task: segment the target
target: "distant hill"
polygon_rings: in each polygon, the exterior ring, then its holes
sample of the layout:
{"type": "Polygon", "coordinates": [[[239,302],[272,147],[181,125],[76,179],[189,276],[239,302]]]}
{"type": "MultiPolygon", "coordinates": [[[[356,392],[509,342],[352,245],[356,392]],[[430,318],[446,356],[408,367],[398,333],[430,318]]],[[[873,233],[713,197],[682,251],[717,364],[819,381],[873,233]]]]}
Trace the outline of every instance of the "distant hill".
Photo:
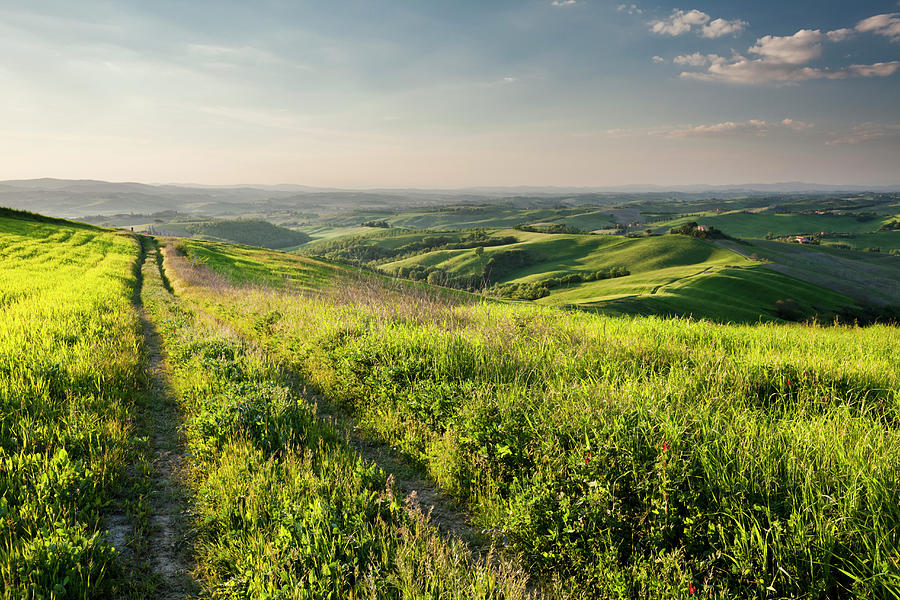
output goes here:
{"type": "Polygon", "coordinates": [[[188,228],[191,233],[213,239],[233,242],[245,245],[256,246],[271,249],[280,249],[294,247],[310,241],[310,237],[304,233],[278,226],[263,220],[241,219],[239,220],[220,220],[192,225],[188,228]]]}
{"type": "Polygon", "coordinates": [[[618,204],[647,201],[676,201],[689,202],[716,197],[720,199],[803,193],[872,192],[900,191],[900,184],[891,186],[839,186],[802,183],[753,184],[726,186],[675,186],[637,185],[594,187],[482,187],[463,189],[332,189],[290,185],[244,185],[210,186],[194,184],[182,185],[42,178],[38,179],[0,181],[0,205],[66,218],[76,218],[87,215],[109,215],[123,213],[151,214],[172,209],[184,214],[223,217],[259,217],[278,212],[313,212],[326,215],[355,210],[376,210],[381,217],[394,211],[465,204],[535,208],[549,204],[611,206],[618,204]]]}

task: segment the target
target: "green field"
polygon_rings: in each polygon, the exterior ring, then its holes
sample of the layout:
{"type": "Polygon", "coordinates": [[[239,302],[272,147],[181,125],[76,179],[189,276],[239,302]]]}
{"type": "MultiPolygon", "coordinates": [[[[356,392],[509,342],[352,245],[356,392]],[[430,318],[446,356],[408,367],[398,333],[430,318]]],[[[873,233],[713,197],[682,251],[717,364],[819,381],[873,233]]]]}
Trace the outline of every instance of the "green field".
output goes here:
{"type": "Polygon", "coordinates": [[[131,589],[120,580],[125,564],[104,529],[105,516],[118,504],[116,497],[128,484],[128,470],[141,446],[133,437],[134,399],[143,384],[140,327],[132,304],[139,247],[132,238],[91,227],[66,224],[5,210],[0,213],[0,519],[0,580],[4,598],[97,598],[131,589]]]}
{"type": "MultiPolygon", "coordinates": [[[[555,286],[536,302],[552,306],[573,306],[616,314],[651,314],[705,318],[725,322],[753,322],[780,319],[775,303],[789,299],[799,304],[803,315],[832,319],[832,315],[857,303],[856,288],[844,285],[832,292],[831,281],[804,280],[801,270],[778,273],[751,256],[758,247],[731,243],[726,245],[679,235],[664,235],[635,238],[620,236],[536,233],[511,229],[485,230],[486,239],[516,238],[515,242],[492,246],[445,249],[441,246],[416,247],[414,243],[431,240],[458,242],[466,236],[468,229],[454,232],[420,232],[408,230],[387,230],[363,236],[339,239],[304,249],[304,253],[338,259],[358,258],[357,263],[370,265],[387,274],[406,277],[417,271],[420,275],[434,269],[444,278],[475,277],[484,273],[492,257],[520,249],[533,257],[532,263],[507,270],[487,283],[539,285],[549,277],[592,273],[619,267],[628,269],[628,276],[555,286]]],[[[880,298],[893,293],[889,278],[900,277],[900,263],[894,268],[879,269],[874,293],[880,298]]],[[[872,257],[849,252],[848,264],[869,269],[872,257]]],[[[770,243],[768,247],[790,253],[800,246],[770,243]]],[[[813,273],[831,268],[826,264],[808,264],[813,273]]],[[[801,247],[800,252],[819,251],[801,247]]]]}
{"type": "Polygon", "coordinates": [[[804,271],[806,277],[873,282],[873,288],[889,294],[897,257],[767,242],[708,241],[673,235],[639,238],[535,233],[513,230],[457,231],[424,244],[422,232],[383,232],[361,239],[405,254],[381,259],[383,269],[434,259],[461,272],[517,246],[544,258],[509,274],[512,281],[626,265],[631,274],[558,288],[537,303],[501,301],[286,253],[211,241],[143,238],[7,211],[0,214],[0,494],[0,574],[4,598],[171,598],[177,577],[192,583],[203,598],[623,598],[900,598],[900,329],[891,325],[858,326],[758,323],[763,307],[788,292],[803,307],[843,306],[850,298],[775,269],[804,271]],[[176,541],[165,539],[167,518],[186,521],[176,541]],[[438,250],[427,244],[472,245],[492,239],[503,244],[438,250]],[[158,557],[173,558],[177,547],[184,562],[160,566],[158,557]],[[165,456],[177,456],[184,466],[166,471],[165,456]],[[562,302],[587,310],[562,310],[562,302]]]}
{"type": "Polygon", "coordinates": [[[857,250],[867,250],[876,248],[883,253],[888,253],[892,250],[896,251],[900,251],[900,231],[881,231],[869,233],[862,233],[850,235],[834,236],[823,236],[822,245],[845,245],[857,250]]]}
{"type": "Polygon", "coordinates": [[[887,219],[881,216],[861,217],[849,215],[781,214],[769,212],[754,212],[736,211],[722,214],[708,213],[683,217],[667,221],[654,223],[650,226],[653,230],[661,233],[690,221],[695,221],[718,228],[733,237],[762,239],[768,235],[785,236],[826,232],[863,233],[876,231],[887,219]]]}
{"type": "MultiPolygon", "coordinates": [[[[336,280],[330,291],[315,297],[249,288],[211,291],[188,285],[179,293],[266,348],[373,437],[396,448],[472,511],[474,520],[522,560],[536,582],[562,597],[686,597],[689,586],[707,597],[889,597],[900,592],[897,527],[900,462],[895,427],[900,376],[896,359],[900,341],[895,327],[852,328],[779,325],[735,326],[667,319],[598,316],[524,305],[458,304],[439,294],[376,286],[372,281],[336,280]]],[[[187,261],[169,264],[175,280],[192,278],[187,261]]]]}

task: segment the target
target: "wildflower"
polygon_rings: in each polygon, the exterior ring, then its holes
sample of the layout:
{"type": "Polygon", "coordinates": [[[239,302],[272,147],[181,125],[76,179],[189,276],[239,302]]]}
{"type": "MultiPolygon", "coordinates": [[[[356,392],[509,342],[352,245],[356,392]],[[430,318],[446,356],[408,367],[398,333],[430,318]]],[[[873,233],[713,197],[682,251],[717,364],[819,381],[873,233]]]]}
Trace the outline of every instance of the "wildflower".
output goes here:
{"type": "Polygon", "coordinates": [[[589,452],[586,452],[584,456],[584,460],[585,464],[589,463],[592,457],[592,452],[588,451],[589,452]]]}
{"type": "Polygon", "coordinates": [[[670,448],[670,443],[666,440],[664,440],[661,446],[661,448],[663,452],[667,452],[670,448]]]}
{"type": "Polygon", "coordinates": [[[695,587],[693,583],[690,583],[689,586],[688,590],[689,594],[694,595],[697,591],[696,585],[695,587]]]}

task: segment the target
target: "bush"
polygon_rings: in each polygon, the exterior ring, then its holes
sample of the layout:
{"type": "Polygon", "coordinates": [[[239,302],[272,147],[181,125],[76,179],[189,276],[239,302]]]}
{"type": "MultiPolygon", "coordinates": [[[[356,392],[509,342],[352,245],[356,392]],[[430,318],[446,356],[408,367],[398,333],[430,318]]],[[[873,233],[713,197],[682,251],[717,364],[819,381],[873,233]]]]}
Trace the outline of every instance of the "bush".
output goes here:
{"type": "Polygon", "coordinates": [[[722,239],[728,237],[720,230],[711,226],[700,225],[694,221],[683,224],[682,226],[670,229],[669,234],[684,235],[701,239],[722,239]]]}
{"type": "Polygon", "coordinates": [[[256,246],[272,249],[277,249],[300,245],[309,242],[311,239],[307,234],[277,226],[264,220],[241,219],[237,220],[223,220],[193,225],[188,228],[190,233],[219,238],[240,244],[256,246]]]}
{"type": "Polygon", "coordinates": [[[778,300],[775,304],[775,312],[778,317],[788,321],[798,321],[804,318],[806,314],[797,302],[790,298],[783,300],[778,300]]]}

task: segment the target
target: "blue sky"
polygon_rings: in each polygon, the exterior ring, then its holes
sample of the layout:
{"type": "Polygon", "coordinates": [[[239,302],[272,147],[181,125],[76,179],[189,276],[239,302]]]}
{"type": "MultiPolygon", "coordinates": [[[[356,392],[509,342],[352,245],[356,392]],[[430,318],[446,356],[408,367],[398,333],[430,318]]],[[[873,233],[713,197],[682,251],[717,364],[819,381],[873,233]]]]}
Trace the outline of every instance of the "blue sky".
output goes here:
{"type": "Polygon", "coordinates": [[[735,183],[800,180],[826,183],[883,184],[900,182],[900,2],[704,2],[651,4],[572,0],[424,2],[420,0],[208,2],[122,1],[43,2],[37,1],[0,4],[0,152],[0,178],[52,176],[164,182],[237,183],[294,183],[349,187],[385,186],[576,185],[735,183]]]}

